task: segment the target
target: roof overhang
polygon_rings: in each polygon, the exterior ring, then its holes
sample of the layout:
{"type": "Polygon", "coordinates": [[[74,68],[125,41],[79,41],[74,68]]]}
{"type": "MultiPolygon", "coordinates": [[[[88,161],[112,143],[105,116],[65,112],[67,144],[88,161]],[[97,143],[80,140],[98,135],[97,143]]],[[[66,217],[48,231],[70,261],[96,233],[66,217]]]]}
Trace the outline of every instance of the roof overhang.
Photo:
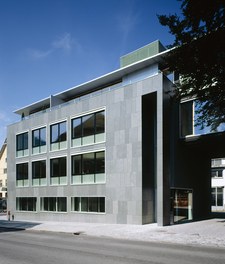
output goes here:
{"type": "MultiPolygon", "coordinates": [[[[117,82],[127,75],[134,72],[147,67],[154,64],[163,64],[165,56],[170,52],[170,50],[166,50],[162,52],[153,56],[134,63],[127,66],[114,71],[99,77],[92,80],[71,88],[62,92],[58,93],[52,96],[66,102],[71,98],[75,98],[80,96],[94,91],[110,85],[117,82]]],[[[50,107],[51,101],[51,96],[19,109],[13,112],[24,117],[36,112],[43,110],[50,107]]]]}

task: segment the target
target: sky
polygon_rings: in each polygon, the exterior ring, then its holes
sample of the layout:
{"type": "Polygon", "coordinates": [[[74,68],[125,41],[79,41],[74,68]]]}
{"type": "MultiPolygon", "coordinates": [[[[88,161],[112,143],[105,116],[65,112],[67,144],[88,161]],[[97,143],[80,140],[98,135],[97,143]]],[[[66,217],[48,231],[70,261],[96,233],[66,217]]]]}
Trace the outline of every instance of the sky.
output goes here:
{"type": "Polygon", "coordinates": [[[158,20],[157,14],[180,14],[180,2],[176,0],[59,0],[0,0],[0,148],[7,136],[7,126],[20,120],[20,116],[16,115],[13,111],[60,92],[118,69],[120,57],[158,39],[165,46],[173,43],[174,38],[169,32],[168,28],[161,25],[158,20]]]}

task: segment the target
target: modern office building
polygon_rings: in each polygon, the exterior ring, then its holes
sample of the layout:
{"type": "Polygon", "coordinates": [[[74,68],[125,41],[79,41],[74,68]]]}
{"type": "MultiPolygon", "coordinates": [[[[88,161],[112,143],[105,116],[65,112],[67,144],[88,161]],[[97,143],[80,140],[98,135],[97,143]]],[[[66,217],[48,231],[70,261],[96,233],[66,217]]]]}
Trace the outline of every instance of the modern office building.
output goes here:
{"type": "Polygon", "coordinates": [[[171,99],[169,91],[173,90],[173,82],[164,65],[164,59],[170,51],[165,49],[158,40],[127,55],[121,57],[119,69],[60,93],[56,94],[15,111],[22,118],[19,122],[8,126],[8,209],[19,219],[91,222],[131,224],[143,224],[156,222],[161,226],[184,220],[193,220],[209,216],[211,211],[211,158],[225,155],[221,142],[225,142],[225,137],[221,126],[217,132],[198,130],[194,123],[196,101],[188,100],[178,103],[171,99]]]}

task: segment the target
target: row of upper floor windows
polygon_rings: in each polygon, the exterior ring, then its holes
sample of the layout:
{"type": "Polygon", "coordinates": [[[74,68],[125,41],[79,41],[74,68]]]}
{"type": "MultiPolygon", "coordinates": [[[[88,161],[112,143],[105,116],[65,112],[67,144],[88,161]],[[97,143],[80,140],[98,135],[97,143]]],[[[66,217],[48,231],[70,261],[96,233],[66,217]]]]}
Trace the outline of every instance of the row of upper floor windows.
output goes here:
{"type": "MultiPolygon", "coordinates": [[[[16,183],[17,187],[29,187],[29,181],[31,181],[33,186],[47,186],[47,167],[50,166],[50,185],[63,185],[67,184],[67,157],[59,157],[50,159],[50,163],[48,166],[46,160],[40,160],[31,162],[31,180],[29,175],[29,162],[20,163],[16,164],[16,183]]],[[[73,184],[86,184],[101,183],[105,183],[105,151],[99,151],[97,152],[85,153],[71,156],[71,166],[70,170],[71,182],[73,184]]]]}
{"type": "MultiPolygon", "coordinates": [[[[105,140],[105,110],[93,113],[71,119],[71,146],[74,147],[102,142],[105,140]]],[[[50,125],[50,150],[53,151],[67,148],[67,140],[68,136],[67,125],[67,121],[60,122],[50,125]]],[[[41,153],[46,152],[47,148],[47,127],[42,127],[37,129],[32,130],[31,136],[32,138],[32,154],[37,154],[41,153]]],[[[16,156],[21,157],[29,155],[29,132],[25,132],[17,135],[16,138],[16,156]]]]}

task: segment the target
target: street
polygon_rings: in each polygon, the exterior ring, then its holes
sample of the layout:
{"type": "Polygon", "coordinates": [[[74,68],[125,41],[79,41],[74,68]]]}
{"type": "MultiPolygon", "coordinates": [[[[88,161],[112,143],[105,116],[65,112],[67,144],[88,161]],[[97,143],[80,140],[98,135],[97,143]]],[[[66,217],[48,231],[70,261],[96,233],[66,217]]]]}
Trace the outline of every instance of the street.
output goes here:
{"type": "Polygon", "coordinates": [[[73,264],[98,264],[105,263],[103,264],[127,263],[132,264],[145,263],[190,264],[188,263],[220,264],[224,263],[225,253],[224,249],[193,246],[178,245],[166,243],[154,243],[104,238],[98,237],[93,237],[80,234],[70,234],[49,232],[31,231],[17,231],[14,229],[8,229],[0,228],[0,264],[38,264],[42,263],[47,264],[73,264]]]}

